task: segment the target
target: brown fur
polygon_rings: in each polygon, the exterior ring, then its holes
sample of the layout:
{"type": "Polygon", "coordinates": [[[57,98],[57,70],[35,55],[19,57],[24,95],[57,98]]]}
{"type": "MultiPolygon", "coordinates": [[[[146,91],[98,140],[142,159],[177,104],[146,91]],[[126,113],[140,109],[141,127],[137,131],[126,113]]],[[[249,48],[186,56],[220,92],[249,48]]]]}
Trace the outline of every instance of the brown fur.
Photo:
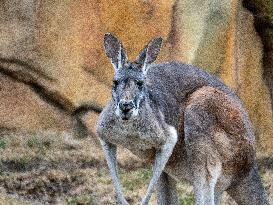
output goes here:
{"type": "Polygon", "coordinates": [[[228,97],[228,95],[221,91],[214,88],[205,86],[197,91],[191,95],[187,106],[197,105],[202,106],[208,113],[212,113],[215,117],[215,124],[212,129],[213,129],[214,133],[212,140],[218,153],[220,154],[223,167],[225,174],[246,173],[254,162],[254,158],[255,148],[254,141],[249,140],[248,132],[245,128],[243,114],[240,109],[240,105],[235,101],[228,97]]]}

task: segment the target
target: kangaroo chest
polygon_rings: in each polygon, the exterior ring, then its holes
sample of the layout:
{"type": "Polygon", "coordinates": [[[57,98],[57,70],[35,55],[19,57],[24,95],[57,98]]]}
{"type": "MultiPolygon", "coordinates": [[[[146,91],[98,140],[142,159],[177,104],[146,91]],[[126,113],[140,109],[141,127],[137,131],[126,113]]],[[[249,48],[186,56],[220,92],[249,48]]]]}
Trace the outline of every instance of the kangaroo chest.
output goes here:
{"type": "Polygon", "coordinates": [[[117,120],[113,123],[108,123],[104,129],[107,134],[103,135],[103,139],[114,144],[125,147],[130,150],[134,151],[135,150],[145,150],[153,148],[158,148],[162,145],[166,138],[164,131],[158,124],[157,122],[149,123],[145,122],[145,124],[141,122],[121,122],[117,120]]]}
{"type": "MultiPolygon", "coordinates": [[[[138,156],[142,159],[149,163],[154,163],[156,149],[159,149],[164,143],[169,135],[168,125],[161,123],[157,120],[145,117],[141,119],[133,120],[123,121],[117,118],[113,115],[109,114],[111,109],[105,109],[103,114],[100,118],[97,125],[97,130],[99,131],[99,135],[103,140],[130,150],[133,153],[138,156]]],[[[183,179],[189,179],[189,175],[188,166],[186,158],[186,152],[181,134],[183,135],[183,119],[178,124],[179,141],[175,148],[173,153],[166,167],[165,171],[178,180],[183,179]]]]}

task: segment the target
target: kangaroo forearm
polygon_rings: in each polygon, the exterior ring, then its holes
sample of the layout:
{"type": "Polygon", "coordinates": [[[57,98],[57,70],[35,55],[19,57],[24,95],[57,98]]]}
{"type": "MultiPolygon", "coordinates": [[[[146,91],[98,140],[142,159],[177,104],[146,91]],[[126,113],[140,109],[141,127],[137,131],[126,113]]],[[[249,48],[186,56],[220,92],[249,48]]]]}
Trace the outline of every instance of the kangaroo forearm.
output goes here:
{"type": "Polygon", "coordinates": [[[117,164],[116,157],[116,152],[117,148],[116,145],[114,145],[110,143],[108,143],[100,139],[101,144],[105,155],[112,179],[117,197],[118,203],[124,205],[124,204],[128,204],[125,199],[124,197],[118,176],[117,164]]]}
{"type": "Polygon", "coordinates": [[[141,204],[142,205],[148,204],[148,203],[156,185],[164,169],[166,164],[168,161],[173,151],[175,145],[177,141],[177,134],[176,129],[170,126],[169,133],[170,136],[167,138],[167,142],[163,145],[162,149],[157,151],[153,169],[153,175],[148,187],[146,194],[141,204]]]}

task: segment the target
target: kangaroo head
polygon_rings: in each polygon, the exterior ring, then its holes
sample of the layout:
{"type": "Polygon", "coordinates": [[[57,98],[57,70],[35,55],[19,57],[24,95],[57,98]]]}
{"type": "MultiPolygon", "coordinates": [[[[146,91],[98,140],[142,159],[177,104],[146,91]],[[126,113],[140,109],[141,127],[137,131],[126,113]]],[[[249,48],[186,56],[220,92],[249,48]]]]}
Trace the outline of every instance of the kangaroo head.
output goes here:
{"type": "Polygon", "coordinates": [[[146,46],[140,53],[136,60],[132,62],[129,61],[126,54],[121,42],[113,35],[107,32],[104,37],[104,44],[106,55],[110,59],[112,64],[114,68],[114,74],[112,90],[112,97],[115,104],[115,114],[120,117],[124,120],[128,120],[133,117],[136,117],[139,113],[139,109],[146,97],[146,91],[145,80],[146,74],[150,64],[155,61],[158,54],[160,50],[162,39],[160,38],[156,38],[149,42],[146,46]]]}

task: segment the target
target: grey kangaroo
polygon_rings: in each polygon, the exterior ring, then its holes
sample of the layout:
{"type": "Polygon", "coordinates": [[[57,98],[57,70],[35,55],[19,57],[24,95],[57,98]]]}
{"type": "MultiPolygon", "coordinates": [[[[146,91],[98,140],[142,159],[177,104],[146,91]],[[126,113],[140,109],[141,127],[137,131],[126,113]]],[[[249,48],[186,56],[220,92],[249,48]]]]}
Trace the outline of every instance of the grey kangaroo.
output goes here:
{"type": "Polygon", "coordinates": [[[112,99],[102,112],[97,123],[96,130],[102,146],[110,171],[117,198],[118,204],[124,205],[128,204],[123,194],[118,175],[116,156],[117,145],[128,149],[133,153],[150,163],[153,163],[153,174],[141,205],[147,205],[155,188],[157,192],[157,204],[162,205],[178,205],[178,199],[176,189],[176,181],[187,180],[194,186],[195,205],[216,205],[220,203],[222,192],[227,191],[239,205],[269,205],[267,197],[259,175],[255,157],[255,140],[249,117],[240,100],[232,90],[216,77],[196,67],[177,62],[169,62],[158,64],[153,64],[160,50],[162,38],[154,38],[140,53],[134,62],[130,62],[121,43],[114,35],[107,33],[104,37],[104,45],[106,54],[110,59],[114,69],[114,75],[112,91],[112,99]]]}

